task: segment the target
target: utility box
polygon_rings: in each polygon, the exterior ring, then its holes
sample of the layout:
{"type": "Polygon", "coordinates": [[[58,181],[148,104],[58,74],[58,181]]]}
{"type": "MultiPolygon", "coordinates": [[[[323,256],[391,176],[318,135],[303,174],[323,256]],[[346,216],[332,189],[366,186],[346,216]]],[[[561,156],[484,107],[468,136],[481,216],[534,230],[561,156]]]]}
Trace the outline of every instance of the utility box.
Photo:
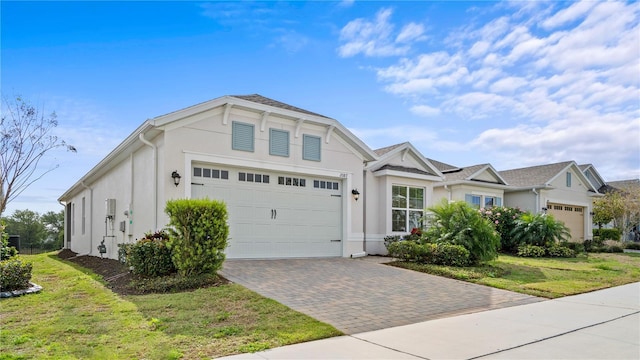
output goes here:
{"type": "Polygon", "coordinates": [[[119,224],[119,229],[121,232],[125,232],[126,230],[126,221],[121,221],[119,224]]]}
{"type": "Polygon", "coordinates": [[[116,212],[116,199],[106,199],[105,201],[106,213],[106,217],[111,219],[115,218],[116,212]]]}

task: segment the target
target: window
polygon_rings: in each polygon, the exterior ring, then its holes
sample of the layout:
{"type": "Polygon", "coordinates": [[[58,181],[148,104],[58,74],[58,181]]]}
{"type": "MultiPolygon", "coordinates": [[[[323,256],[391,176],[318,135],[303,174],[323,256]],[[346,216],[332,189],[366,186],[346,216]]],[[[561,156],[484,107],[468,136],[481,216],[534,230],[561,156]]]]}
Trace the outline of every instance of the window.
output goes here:
{"type": "Polygon", "coordinates": [[[415,228],[423,228],[424,204],[425,204],[424,193],[424,189],[412,187],[394,185],[392,188],[392,207],[391,211],[392,219],[392,231],[397,232],[408,232],[415,228]]]}
{"type": "Polygon", "coordinates": [[[496,206],[502,206],[502,199],[501,197],[481,195],[471,194],[465,194],[465,201],[473,207],[478,209],[482,207],[486,208],[490,208],[496,206]]]}
{"type": "Polygon", "coordinates": [[[227,170],[223,170],[208,168],[194,167],[193,170],[193,176],[196,177],[201,177],[217,179],[221,179],[228,180],[228,172],[227,170]]]}
{"type": "Polygon", "coordinates": [[[306,180],[302,178],[296,178],[280,176],[278,178],[278,184],[281,185],[291,186],[300,187],[306,187],[306,180]]]}
{"type": "Polygon", "coordinates": [[[270,155],[289,157],[289,132],[284,130],[270,129],[270,155]]]}
{"type": "Polygon", "coordinates": [[[567,172],[566,175],[566,185],[567,187],[571,187],[571,182],[572,178],[571,180],[572,175],[571,172],[567,172]]]}
{"type": "Polygon", "coordinates": [[[481,196],[479,195],[466,194],[465,197],[465,201],[469,204],[476,208],[480,208],[481,206],[481,196]]]}
{"type": "Polygon", "coordinates": [[[322,189],[335,190],[339,190],[339,182],[335,182],[319,180],[314,180],[314,188],[322,189]]]}
{"type": "Polygon", "coordinates": [[[255,174],[251,173],[239,172],[238,175],[238,180],[242,182],[251,182],[268,184],[269,182],[269,175],[255,174]]]}
{"type": "Polygon", "coordinates": [[[321,159],[321,138],[316,136],[308,135],[304,134],[303,137],[303,160],[320,161],[321,159]]]}
{"type": "Polygon", "coordinates": [[[84,236],[86,228],[86,206],[85,197],[82,197],[81,208],[81,213],[82,217],[81,222],[81,232],[84,236]]]}
{"type": "Polygon", "coordinates": [[[242,123],[233,121],[232,126],[232,149],[236,150],[252,152],[254,151],[254,125],[250,124],[242,123]]]}

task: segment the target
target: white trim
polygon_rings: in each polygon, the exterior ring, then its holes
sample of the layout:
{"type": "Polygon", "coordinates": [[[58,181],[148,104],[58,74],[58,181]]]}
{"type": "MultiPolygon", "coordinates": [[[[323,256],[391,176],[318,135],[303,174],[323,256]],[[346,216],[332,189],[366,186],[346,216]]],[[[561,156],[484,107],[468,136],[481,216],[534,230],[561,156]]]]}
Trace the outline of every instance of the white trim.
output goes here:
{"type": "Polygon", "coordinates": [[[434,181],[443,181],[439,176],[431,175],[418,174],[414,173],[404,172],[396,170],[384,169],[386,170],[377,171],[372,174],[376,177],[387,176],[391,176],[403,178],[407,178],[423,180],[434,181]]]}

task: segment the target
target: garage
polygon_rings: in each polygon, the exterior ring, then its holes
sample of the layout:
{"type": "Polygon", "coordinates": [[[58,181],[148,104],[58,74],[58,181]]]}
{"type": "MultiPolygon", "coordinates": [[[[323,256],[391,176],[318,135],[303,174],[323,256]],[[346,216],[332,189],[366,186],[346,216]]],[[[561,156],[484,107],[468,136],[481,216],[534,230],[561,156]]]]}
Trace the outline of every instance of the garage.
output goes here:
{"type": "Polygon", "coordinates": [[[342,185],[341,180],[272,172],[261,170],[245,169],[211,165],[195,165],[192,169],[192,198],[207,198],[224,201],[227,205],[230,228],[229,246],[226,251],[227,258],[285,258],[308,257],[334,257],[342,255],[342,185]]]}
{"type": "Polygon", "coordinates": [[[570,229],[572,241],[584,241],[584,207],[566,204],[550,203],[548,206],[548,213],[554,216],[555,219],[563,222],[570,229]]]}

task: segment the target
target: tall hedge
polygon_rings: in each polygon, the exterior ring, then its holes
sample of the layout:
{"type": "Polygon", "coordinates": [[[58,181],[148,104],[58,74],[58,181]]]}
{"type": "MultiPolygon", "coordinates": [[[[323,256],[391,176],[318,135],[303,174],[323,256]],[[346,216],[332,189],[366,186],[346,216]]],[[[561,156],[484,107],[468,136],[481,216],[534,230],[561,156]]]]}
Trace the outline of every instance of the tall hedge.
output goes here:
{"type": "Polygon", "coordinates": [[[225,258],[224,250],[227,246],[229,231],[227,221],[228,217],[225,203],[207,199],[181,199],[168,201],[166,205],[165,211],[169,216],[170,220],[168,229],[169,233],[169,240],[167,244],[172,252],[172,260],[179,273],[184,276],[213,273],[220,269],[225,258]]]}

